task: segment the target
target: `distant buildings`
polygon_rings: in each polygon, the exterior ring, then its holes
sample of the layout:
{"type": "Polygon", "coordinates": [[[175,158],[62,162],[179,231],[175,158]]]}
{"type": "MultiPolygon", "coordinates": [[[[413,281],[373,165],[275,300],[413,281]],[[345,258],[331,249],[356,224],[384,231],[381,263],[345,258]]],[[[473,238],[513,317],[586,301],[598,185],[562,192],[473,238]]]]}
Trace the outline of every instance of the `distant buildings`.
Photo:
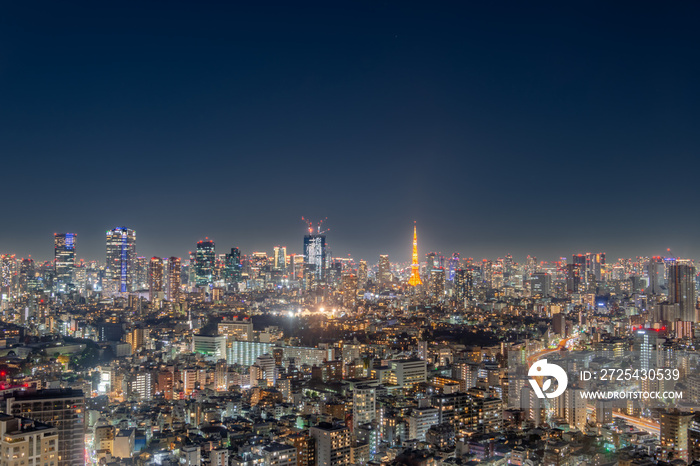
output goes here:
{"type": "Polygon", "coordinates": [[[206,240],[197,242],[196,248],[194,266],[195,274],[195,284],[199,287],[208,287],[213,283],[214,277],[214,268],[216,263],[215,248],[215,243],[207,238],[206,240]]]}
{"type": "Polygon", "coordinates": [[[685,263],[675,263],[669,266],[668,275],[669,303],[678,304],[680,312],[680,320],[688,322],[697,322],[696,311],[695,272],[695,268],[689,264],[685,263]]]}
{"type": "Polygon", "coordinates": [[[103,284],[103,289],[109,294],[130,292],[134,290],[135,277],[136,243],[136,236],[135,231],[124,227],[118,227],[106,232],[106,265],[105,280],[103,284]]]}
{"type": "Polygon", "coordinates": [[[66,292],[69,284],[73,283],[73,278],[76,256],[75,243],[78,236],[73,233],[63,233],[59,234],[54,234],[54,256],[55,278],[55,287],[58,292],[66,292]]]}
{"type": "Polygon", "coordinates": [[[325,279],[326,257],[326,236],[321,234],[309,234],[304,236],[303,246],[304,262],[304,275],[310,274],[313,278],[314,281],[322,281],[325,279]]]}

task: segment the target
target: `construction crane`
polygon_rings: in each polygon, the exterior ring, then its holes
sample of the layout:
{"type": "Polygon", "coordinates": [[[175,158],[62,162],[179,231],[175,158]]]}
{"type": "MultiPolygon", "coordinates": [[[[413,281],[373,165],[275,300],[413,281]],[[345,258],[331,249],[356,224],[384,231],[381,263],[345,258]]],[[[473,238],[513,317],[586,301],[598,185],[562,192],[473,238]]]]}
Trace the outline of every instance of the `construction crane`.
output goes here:
{"type": "Polygon", "coordinates": [[[322,230],[323,222],[327,221],[327,217],[321,220],[315,225],[314,222],[304,217],[302,217],[302,222],[303,220],[306,224],[309,232],[309,234],[313,234],[314,227],[317,231],[316,235],[317,234],[322,234],[327,232],[331,229],[328,229],[322,230]]]}

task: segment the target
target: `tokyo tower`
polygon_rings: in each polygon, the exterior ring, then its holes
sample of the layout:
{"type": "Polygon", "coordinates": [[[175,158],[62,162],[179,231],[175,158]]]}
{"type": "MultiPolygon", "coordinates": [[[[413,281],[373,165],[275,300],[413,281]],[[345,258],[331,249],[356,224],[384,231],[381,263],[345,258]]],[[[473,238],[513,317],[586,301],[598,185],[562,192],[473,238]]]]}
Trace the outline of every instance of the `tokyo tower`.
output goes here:
{"type": "Polygon", "coordinates": [[[419,274],[418,251],[417,246],[417,239],[416,226],[414,221],[413,249],[412,258],[412,266],[411,276],[408,283],[412,286],[422,285],[422,281],[419,274]]]}

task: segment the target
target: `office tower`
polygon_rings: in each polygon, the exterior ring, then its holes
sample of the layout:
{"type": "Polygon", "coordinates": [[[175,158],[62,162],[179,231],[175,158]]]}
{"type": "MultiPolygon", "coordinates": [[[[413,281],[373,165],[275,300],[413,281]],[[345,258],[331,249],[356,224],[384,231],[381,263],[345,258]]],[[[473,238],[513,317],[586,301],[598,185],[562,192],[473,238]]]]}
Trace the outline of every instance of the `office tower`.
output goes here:
{"type": "Polygon", "coordinates": [[[447,276],[448,281],[454,281],[456,271],[460,266],[460,255],[458,252],[454,252],[450,258],[448,264],[448,278],[447,276]]]}
{"type": "Polygon", "coordinates": [[[366,283],[368,278],[368,274],[367,263],[365,260],[360,260],[360,262],[358,268],[358,276],[357,274],[358,285],[363,288],[366,283]]]}
{"type": "Polygon", "coordinates": [[[666,461],[681,460],[687,463],[689,461],[688,446],[688,429],[694,414],[680,412],[676,410],[660,413],[660,433],[661,459],[666,461]]]}
{"type": "Polygon", "coordinates": [[[493,265],[492,261],[483,258],[481,266],[481,282],[489,287],[492,287],[493,271],[493,265]]]}
{"type": "Polygon", "coordinates": [[[392,275],[388,255],[380,255],[379,260],[378,266],[377,281],[383,285],[391,283],[392,275]]]}
{"type": "Polygon", "coordinates": [[[240,282],[242,273],[241,255],[239,248],[233,247],[230,253],[225,255],[224,264],[224,276],[226,284],[230,286],[236,283],[240,282]]]}
{"type": "Polygon", "coordinates": [[[566,275],[567,293],[578,293],[581,280],[581,267],[577,264],[572,263],[566,265],[566,275]]]}
{"type": "Polygon", "coordinates": [[[376,418],[376,388],[368,385],[357,385],[353,391],[353,424],[355,427],[374,421],[376,418]]]}
{"type": "Polygon", "coordinates": [[[595,277],[596,282],[604,281],[606,278],[606,253],[588,253],[587,258],[588,272],[595,277]]]}
{"type": "Polygon", "coordinates": [[[576,254],[572,256],[572,261],[571,265],[575,266],[578,269],[580,277],[584,282],[588,280],[587,275],[587,262],[586,255],[582,254],[576,254]]]}
{"type": "Polygon", "coordinates": [[[135,273],[136,245],[136,240],[135,231],[124,227],[118,227],[106,232],[106,254],[107,258],[106,263],[107,267],[106,274],[106,286],[102,287],[109,293],[122,293],[134,291],[135,273]]]}
{"type": "Polygon", "coordinates": [[[345,273],[342,277],[342,282],[343,304],[344,308],[353,309],[356,303],[356,298],[358,287],[358,280],[357,276],[351,273],[345,273]]]}
{"type": "Polygon", "coordinates": [[[149,284],[149,270],[150,260],[142,256],[138,256],[135,261],[135,281],[134,288],[140,290],[148,288],[149,284]]]}
{"type": "Polygon", "coordinates": [[[181,277],[181,259],[178,257],[170,257],[168,263],[168,274],[167,287],[166,300],[173,302],[178,302],[180,297],[181,277]]]}
{"type": "Polygon", "coordinates": [[[351,436],[349,429],[344,426],[327,423],[322,423],[309,429],[309,433],[316,441],[316,466],[342,466],[350,464],[351,436]]]}
{"type": "Polygon", "coordinates": [[[648,289],[648,293],[652,295],[661,295],[665,283],[666,273],[666,267],[663,258],[659,256],[654,256],[649,261],[647,265],[648,289]]]}
{"type": "Polygon", "coordinates": [[[537,259],[536,257],[532,257],[528,255],[526,259],[526,273],[529,275],[534,273],[538,271],[537,259]]]}
{"type": "Polygon", "coordinates": [[[0,255],[0,294],[2,295],[2,299],[9,299],[14,290],[14,276],[16,268],[16,259],[14,255],[6,254],[0,255]]]}
{"type": "Polygon", "coordinates": [[[408,282],[410,286],[422,285],[422,281],[420,275],[420,266],[418,260],[417,235],[416,225],[414,221],[413,249],[412,250],[412,258],[411,275],[408,282]]]}
{"type": "Polygon", "coordinates": [[[674,263],[669,266],[668,273],[669,302],[673,304],[679,304],[681,320],[688,322],[697,322],[695,307],[696,307],[695,282],[695,268],[689,264],[685,263],[674,263]]]}
{"type": "Polygon", "coordinates": [[[30,258],[22,258],[19,267],[18,285],[20,293],[24,294],[35,290],[37,286],[36,279],[36,272],[34,260],[30,258]]]}
{"type": "Polygon", "coordinates": [[[308,273],[312,275],[315,281],[322,281],[325,279],[326,257],[326,236],[319,234],[310,234],[304,236],[303,250],[304,252],[304,275],[308,273]]]}
{"type": "Polygon", "coordinates": [[[215,243],[207,238],[203,241],[198,241],[196,248],[194,269],[195,267],[195,282],[196,286],[209,286],[213,283],[215,262],[215,243]]]}
{"type": "Polygon", "coordinates": [[[426,254],[426,269],[429,274],[431,270],[439,267],[438,259],[437,257],[437,253],[433,252],[429,252],[431,253],[426,254]]]}
{"type": "Polygon", "coordinates": [[[164,289],[164,266],[163,259],[156,257],[152,257],[150,261],[149,270],[149,296],[150,302],[163,297],[162,293],[164,289]]]}
{"type": "Polygon", "coordinates": [[[282,271],[286,270],[287,257],[286,252],[286,247],[280,246],[274,246],[274,269],[282,271]]]}
{"type": "Polygon", "coordinates": [[[461,303],[463,303],[471,298],[472,292],[472,276],[471,271],[462,268],[458,268],[455,272],[454,284],[456,297],[461,303]]]}
{"type": "Polygon", "coordinates": [[[68,389],[66,390],[40,390],[35,392],[23,391],[15,391],[4,395],[5,414],[26,417],[33,420],[43,422],[55,427],[58,433],[58,459],[57,466],[70,466],[83,465],[85,461],[85,449],[84,445],[85,431],[84,412],[85,412],[83,391],[68,389]]]}
{"type": "Polygon", "coordinates": [[[530,278],[530,282],[531,296],[538,296],[544,298],[550,296],[551,284],[551,277],[549,274],[542,272],[537,272],[532,274],[530,278]]]}
{"type": "Polygon", "coordinates": [[[72,283],[75,264],[75,243],[77,235],[73,233],[64,233],[60,234],[54,233],[54,256],[55,278],[56,291],[63,292],[67,291],[67,285],[72,283]]]}
{"type": "Polygon", "coordinates": [[[46,424],[27,418],[5,415],[0,415],[0,451],[3,452],[0,462],[3,466],[39,466],[58,463],[57,451],[58,443],[58,434],[57,429],[46,424]]]}
{"type": "Polygon", "coordinates": [[[445,290],[445,269],[441,267],[441,268],[432,269],[430,272],[429,286],[429,290],[430,294],[433,298],[440,299],[444,296],[445,290]]]}
{"type": "Polygon", "coordinates": [[[565,338],[567,335],[566,318],[565,314],[560,313],[553,315],[552,321],[553,333],[560,335],[565,338]]]}

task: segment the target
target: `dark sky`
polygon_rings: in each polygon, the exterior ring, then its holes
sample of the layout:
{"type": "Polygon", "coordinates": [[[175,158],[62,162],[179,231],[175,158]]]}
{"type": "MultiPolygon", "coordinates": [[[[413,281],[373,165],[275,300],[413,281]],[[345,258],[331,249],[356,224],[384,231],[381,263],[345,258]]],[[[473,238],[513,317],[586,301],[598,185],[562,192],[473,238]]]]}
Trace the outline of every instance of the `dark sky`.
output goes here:
{"type": "Polygon", "coordinates": [[[700,2],[205,2],[49,2],[5,2],[0,11],[0,118],[1,190],[0,251],[51,258],[53,232],[76,231],[79,257],[104,260],[104,231],[120,224],[136,229],[139,255],[185,255],[199,238],[213,237],[220,252],[235,245],[247,253],[281,244],[299,253],[305,228],[300,217],[328,218],[328,241],[335,254],[375,260],[379,253],[389,253],[392,259],[409,261],[413,220],[418,221],[421,255],[431,250],[476,257],[535,254],[543,260],[585,251],[605,251],[613,257],[661,253],[669,246],[676,255],[699,257],[697,204],[700,136],[700,2]]]}

